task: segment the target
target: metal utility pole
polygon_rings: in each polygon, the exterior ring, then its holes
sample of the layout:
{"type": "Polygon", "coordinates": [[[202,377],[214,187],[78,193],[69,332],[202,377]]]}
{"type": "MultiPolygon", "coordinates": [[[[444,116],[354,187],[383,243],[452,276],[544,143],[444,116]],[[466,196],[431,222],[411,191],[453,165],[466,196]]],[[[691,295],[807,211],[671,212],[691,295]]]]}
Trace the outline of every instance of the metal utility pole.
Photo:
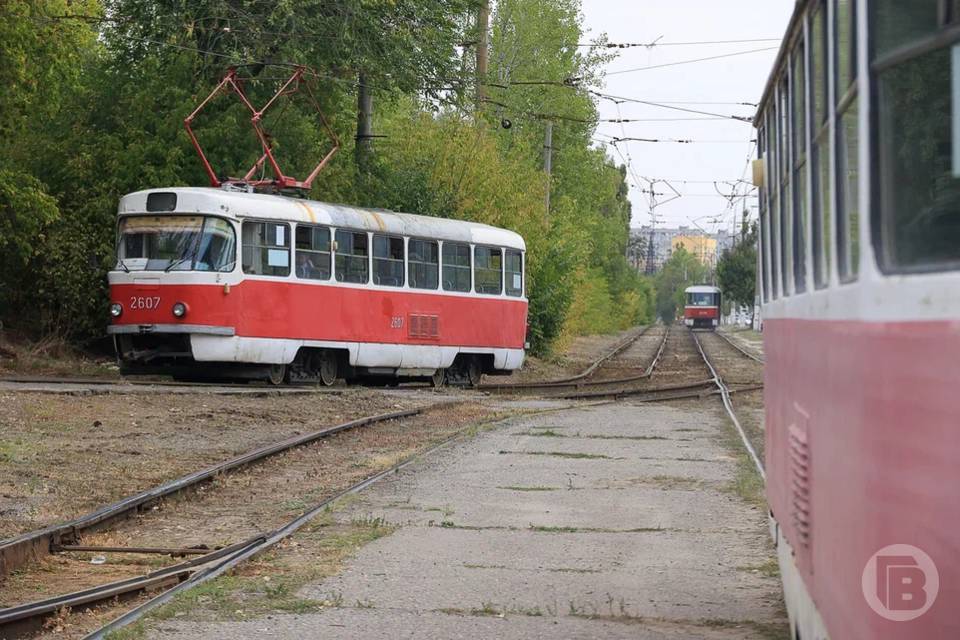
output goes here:
{"type": "Polygon", "coordinates": [[[655,211],[657,207],[677,199],[682,196],[668,181],[660,180],[645,179],[650,187],[646,191],[649,196],[650,231],[647,249],[647,259],[645,268],[645,272],[649,275],[655,274],[656,270],[655,256],[656,252],[655,231],[657,220],[655,211]],[[668,194],[656,192],[656,185],[663,182],[674,194],[666,200],[662,201],[658,201],[658,196],[668,194]]]}
{"type": "Polygon", "coordinates": [[[552,184],[552,153],[553,149],[552,142],[552,135],[553,125],[552,121],[548,120],[545,123],[545,132],[544,155],[543,162],[544,166],[544,170],[547,176],[545,203],[547,215],[550,213],[550,200],[552,184]]]}
{"type": "Polygon", "coordinates": [[[477,26],[478,34],[478,40],[476,52],[476,78],[477,110],[481,108],[485,98],[485,91],[484,84],[487,78],[489,41],[488,35],[489,27],[490,7],[489,0],[481,0],[478,12],[477,26]]]}
{"type": "Polygon", "coordinates": [[[355,158],[358,169],[362,171],[367,168],[372,152],[372,122],[373,98],[364,73],[360,73],[358,80],[358,108],[355,158]]]}

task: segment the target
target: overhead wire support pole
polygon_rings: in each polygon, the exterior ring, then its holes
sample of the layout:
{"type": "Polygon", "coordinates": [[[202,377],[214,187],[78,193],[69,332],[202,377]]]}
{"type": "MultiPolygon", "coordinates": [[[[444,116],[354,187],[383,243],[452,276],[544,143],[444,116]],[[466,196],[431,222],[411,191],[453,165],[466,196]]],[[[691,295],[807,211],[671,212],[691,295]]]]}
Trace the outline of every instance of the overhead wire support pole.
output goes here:
{"type": "Polygon", "coordinates": [[[547,177],[545,201],[547,214],[550,214],[550,204],[552,184],[552,163],[553,141],[553,123],[550,119],[545,122],[545,132],[544,155],[543,163],[545,172],[547,177]]]}
{"type": "Polygon", "coordinates": [[[357,128],[355,152],[355,159],[357,167],[360,171],[364,171],[368,168],[372,150],[372,122],[373,100],[372,93],[367,83],[366,73],[360,72],[358,79],[358,105],[357,128]]]}
{"type": "Polygon", "coordinates": [[[478,37],[476,55],[476,107],[478,111],[482,108],[485,97],[485,85],[488,69],[489,37],[489,28],[490,6],[489,0],[480,0],[477,23],[478,37]]]}

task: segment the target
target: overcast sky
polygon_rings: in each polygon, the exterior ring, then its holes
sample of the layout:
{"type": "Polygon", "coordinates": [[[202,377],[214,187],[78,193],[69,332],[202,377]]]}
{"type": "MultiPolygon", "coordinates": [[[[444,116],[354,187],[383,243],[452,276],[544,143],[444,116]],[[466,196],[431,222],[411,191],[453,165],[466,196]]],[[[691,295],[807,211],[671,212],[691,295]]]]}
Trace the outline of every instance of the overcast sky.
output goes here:
{"type": "MultiPolygon", "coordinates": [[[[727,227],[743,208],[742,199],[732,214],[729,201],[717,195],[711,180],[730,181],[752,177],[746,167],[756,130],[750,125],[725,118],[699,121],[654,121],[619,124],[601,122],[597,138],[608,141],[609,136],[704,141],[692,144],[631,142],[617,144],[639,182],[630,177],[634,227],[649,223],[648,196],[639,191],[648,187],[641,178],[666,178],[684,196],[657,208],[658,225],[675,226],[694,223],[713,232],[720,223],[727,227]]],[[[758,103],[777,54],[778,41],[729,44],[666,46],[625,49],[607,66],[606,94],[658,102],[758,103]],[[769,48],[773,50],[684,65],[623,73],[617,71],[726,54],[769,48]]],[[[610,42],[669,43],[782,38],[791,14],[795,0],[582,0],[588,39],[607,33],[610,42]]],[[[615,104],[608,100],[598,100],[600,118],[660,119],[667,118],[704,118],[708,116],[633,103],[615,104]]],[[[673,106],[726,115],[753,116],[754,107],[732,104],[677,104],[673,106]]],[[[608,146],[609,152],[618,162],[624,163],[616,148],[608,146]]],[[[654,191],[673,193],[661,183],[654,191]]],[[[755,210],[756,199],[747,200],[755,210]]],[[[727,193],[732,188],[720,186],[727,193]]]]}

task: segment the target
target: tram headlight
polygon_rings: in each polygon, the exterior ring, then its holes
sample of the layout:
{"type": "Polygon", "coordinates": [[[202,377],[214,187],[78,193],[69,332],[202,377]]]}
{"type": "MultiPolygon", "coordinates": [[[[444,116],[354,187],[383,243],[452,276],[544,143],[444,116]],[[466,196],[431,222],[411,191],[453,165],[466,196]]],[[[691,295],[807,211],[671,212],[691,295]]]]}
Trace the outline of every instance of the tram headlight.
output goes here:
{"type": "Polygon", "coordinates": [[[172,311],[173,315],[178,318],[183,318],[187,313],[188,309],[186,304],[182,302],[176,302],[173,306],[172,311]]]}
{"type": "Polygon", "coordinates": [[[122,315],[123,309],[122,305],[119,303],[112,303],[109,308],[110,314],[113,318],[118,318],[122,315]]]}

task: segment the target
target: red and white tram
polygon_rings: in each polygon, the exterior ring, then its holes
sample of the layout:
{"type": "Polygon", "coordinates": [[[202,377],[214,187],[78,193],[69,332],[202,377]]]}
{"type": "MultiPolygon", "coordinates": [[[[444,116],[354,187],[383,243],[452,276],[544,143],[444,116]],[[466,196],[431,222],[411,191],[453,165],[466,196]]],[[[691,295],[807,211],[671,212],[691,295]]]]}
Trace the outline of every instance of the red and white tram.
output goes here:
{"type": "Polygon", "coordinates": [[[757,115],[760,155],[755,174],[762,197],[760,279],[764,318],[767,493],[794,640],[960,639],[960,394],[960,61],[960,4],[941,0],[800,0],[757,115]]]}
{"type": "Polygon", "coordinates": [[[528,304],[524,287],[525,243],[518,234],[482,224],[328,204],[229,187],[146,190],[124,196],[119,205],[117,266],[109,275],[112,323],[109,327],[124,371],[168,373],[185,379],[207,375],[285,380],[314,379],[330,385],[335,380],[374,377],[386,381],[421,378],[467,384],[478,384],[481,374],[507,374],[523,364],[528,304]]]}
{"type": "Polygon", "coordinates": [[[717,286],[690,286],[684,290],[685,297],[684,320],[685,325],[694,329],[701,328],[714,330],[720,325],[721,303],[721,291],[717,286]]]}

